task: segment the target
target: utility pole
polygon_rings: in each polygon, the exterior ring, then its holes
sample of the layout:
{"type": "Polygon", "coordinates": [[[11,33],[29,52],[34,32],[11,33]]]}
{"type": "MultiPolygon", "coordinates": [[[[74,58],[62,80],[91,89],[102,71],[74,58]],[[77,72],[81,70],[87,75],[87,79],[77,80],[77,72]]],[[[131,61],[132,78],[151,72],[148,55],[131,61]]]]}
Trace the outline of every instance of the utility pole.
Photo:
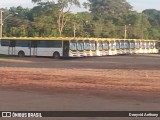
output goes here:
{"type": "Polygon", "coordinates": [[[124,39],[126,39],[127,35],[127,25],[125,25],[125,28],[124,33],[125,31],[124,35],[124,39]]]}
{"type": "Polygon", "coordinates": [[[132,25],[130,24],[126,25],[125,26],[124,30],[125,28],[124,33],[124,39],[126,39],[130,36],[128,35],[127,37],[127,27],[130,27],[132,25]]]}
{"type": "Polygon", "coordinates": [[[143,39],[144,38],[144,34],[143,25],[143,12],[141,15],[141,38],[143,39]]]}
{"type": "Polygon", "coordinates": [[[74,31],[74,37],[76,37],[76,23],[74,21],[73,26],[73,31],[74,29],[73,33],[74,31]]]}
{"type": "Polygon", "coordinates": [[[0,39],[2,39],[2,35],[3,29],[2,31],[3,23],[3,16],[2,18],[3,11],[0,11],[0,39]]]}
{"type": "MultiPolygon", "coordinates": [[[[3,11],[1,9],[0,14],[0,39],[2,39],[3,35],[3,24],[6,19],[11,16],[13,15],[11,14],[10,14],[6,17],[3,19],[3,11]]],[[[19,13],[14,13],[17,15],[19,13]]]]}

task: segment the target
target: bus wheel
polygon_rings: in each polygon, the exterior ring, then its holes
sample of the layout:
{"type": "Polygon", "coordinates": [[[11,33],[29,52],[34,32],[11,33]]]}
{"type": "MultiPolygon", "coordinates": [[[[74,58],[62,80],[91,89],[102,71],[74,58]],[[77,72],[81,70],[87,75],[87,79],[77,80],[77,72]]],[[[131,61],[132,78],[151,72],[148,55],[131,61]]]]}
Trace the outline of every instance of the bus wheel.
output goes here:
{"type": "Polygon", "coordinates": [[[53,57],[55,59],[59,59],[60,58],[60,54],[58,52],[54,52],[53,57]]]}
{"type": "Polygon", "coordinates": [[[19,51],[18,54],[19,57],[24,57],[25,55],[26,54],[22,51],[19,51]]]}

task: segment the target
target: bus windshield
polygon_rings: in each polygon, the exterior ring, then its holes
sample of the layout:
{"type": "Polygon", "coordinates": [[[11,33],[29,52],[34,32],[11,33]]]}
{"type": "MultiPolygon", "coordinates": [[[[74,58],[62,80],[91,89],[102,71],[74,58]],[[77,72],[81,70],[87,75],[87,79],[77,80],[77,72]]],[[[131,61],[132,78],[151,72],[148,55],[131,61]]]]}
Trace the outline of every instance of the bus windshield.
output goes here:
{"type": "Polygon", "coordinates": [[[120,48],[123,49],[124,49],[124,41],[120,41],[120,48]]]}
{"type": "Polygon", "coordinates": [[[135,42],[133,41],[131,41],[130,46],[130,48],[134,49],[135,47],[135,42]]]}
{"type": "Polygon", "coordinates": [[[116,49],[120,49],[120,44],[117,40],[116,43],[116,49]]]}
{"type": "Polygon", "coordinates": [[[150,47],[149,42],[146,42],[146,48],[149,49],[150,47]]]}
{"type": "Polygon", "coordinates": [[[87,39],[87,41],[84,41],[84,49],[86,50],[90,50],[90,43],[87,39]]]}
{"type": "Polygon", "coordinates": [[[103,50],[108,50],[109,49],[108,44],[107,40],[106,42],[105,40],[103,43],[103,50]]]}
{"type": "Polygon", "coordinates": [[[97,46],[98,50],[103,50],[103,46],[102,41],[98,41],[98,45],[97,46]]]}
{"type": "Polygon", "coordinates": [[[154,43],[152,41],[150,44],[150,48],[153,49],[154,47],[154,43]]]}
{"type": "Polygon", "coordinates": [[[139,42],[135,42],[135,48],[138,48],[136,49],[140,48],[139,42]]]}
{"type": "Polygon", "coordinates": [[[77,41],[74,40],[70,41],[70,50],[77,50],[76,42],[77,41]]]}
{"type": "Polygon", "coordinates": [[[95,41],[94,40],[90,42],[90,46],[91,50],[96,50],[95,45],[95,41]]]}
{"type": "Polygon", "coordinates": [[[141,42],[141,48],[145,49],[145,42],[141,42]]]}
{"type": "Polygon", "coordinates": [[[124,48],[127,49],[129,48],[129,43],[130,42],[126,41],[124,43],[124,48]]]}
{"type": "Polygon", "coordinates": [[[84,48],[83,41],[81,40],[79,41],[78,41],[77,45],[77,49],[81,51],[85,49],[84,48]]]}
{"type": "Polygon", "coordinates": [[[110,42],[110,49],[115,49],[115,47],[114,42],[110,42]]]}

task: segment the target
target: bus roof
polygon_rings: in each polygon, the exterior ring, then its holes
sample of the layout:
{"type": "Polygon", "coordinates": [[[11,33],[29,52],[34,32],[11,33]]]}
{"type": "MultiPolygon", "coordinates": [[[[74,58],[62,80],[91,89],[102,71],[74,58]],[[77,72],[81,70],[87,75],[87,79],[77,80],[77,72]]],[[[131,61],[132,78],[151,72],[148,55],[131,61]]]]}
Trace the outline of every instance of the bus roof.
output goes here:
{"type": "Polygon", "coordinates": [[[103,41],[107,41],[105,40],[110,41],[118,41],[116,40],[121,41],[121,40],[128,41],[155,41],[159,42],[159,40],[152,40],[138,39],[125,39],[111,38],[91,38],[77,37],[4,37],[0,40],[50,40],[48,41],[53,40],[64,40],[62,41],[67,40],[88,40],[103,41]]]}

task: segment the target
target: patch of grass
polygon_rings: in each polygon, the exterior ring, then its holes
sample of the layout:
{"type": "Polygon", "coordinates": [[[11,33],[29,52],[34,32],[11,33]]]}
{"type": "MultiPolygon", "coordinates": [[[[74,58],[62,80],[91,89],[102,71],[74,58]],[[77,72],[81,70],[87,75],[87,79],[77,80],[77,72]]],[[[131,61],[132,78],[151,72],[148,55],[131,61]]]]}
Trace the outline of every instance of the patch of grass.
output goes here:
{"type": "Polygon", "coordinates": [[[15,56],[3,55],[0,54],[0,59],[10,59],[15,58],[15,56]]]}

